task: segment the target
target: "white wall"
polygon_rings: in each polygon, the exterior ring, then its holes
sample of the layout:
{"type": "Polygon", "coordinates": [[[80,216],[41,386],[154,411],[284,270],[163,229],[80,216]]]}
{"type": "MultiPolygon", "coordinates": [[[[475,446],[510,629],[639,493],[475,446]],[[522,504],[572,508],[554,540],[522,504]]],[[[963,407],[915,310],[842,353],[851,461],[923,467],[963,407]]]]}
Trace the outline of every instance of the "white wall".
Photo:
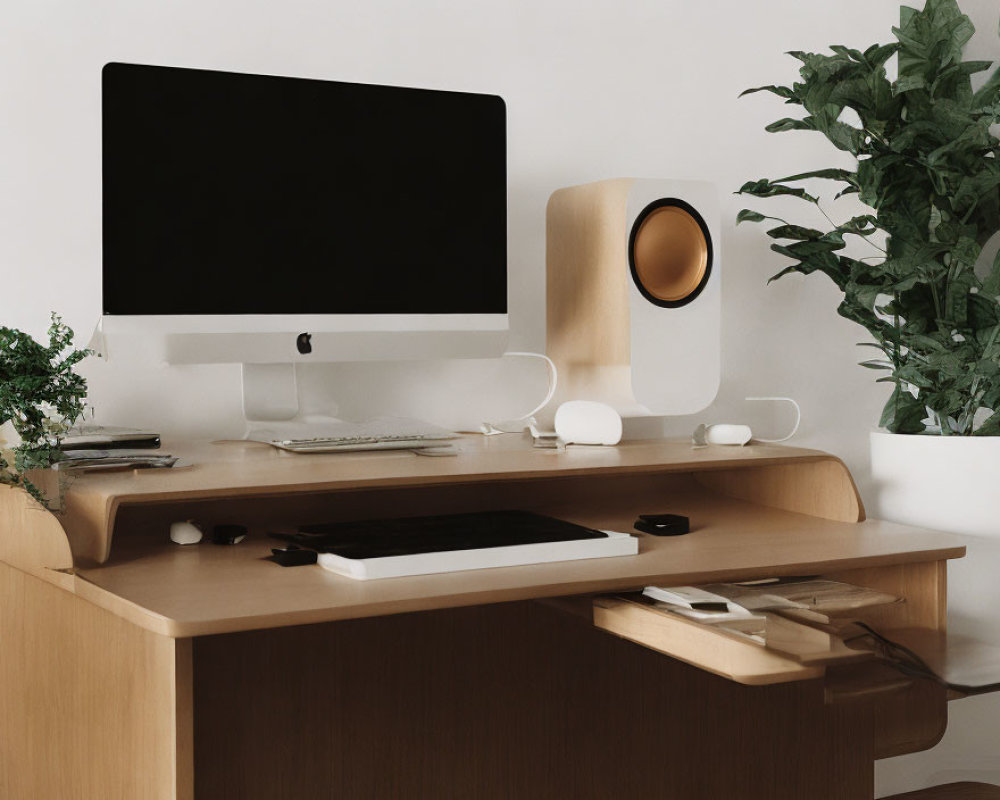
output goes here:
{"type": "MultiPolygon", "coordinates": [[[[781,265],[759,228],[731,224],[743,202],[729,193],[748,179],[832,165],[831,149],[817,134],[766,135],[761,128],[786,110],[777,99],[762,95],[736,100],[746,86],[794,80],[796,62],[782,53],[790,49],[817,50],[833,42],[861,46],[889,40],[899,4],[886,0],[759,0],[508,1],[502,2],[375,0],[360,2],[305,0],[4,0],[0,57],[0,323],[42,334],[50,308],[61,312],[85,343],[100,310],[100,66],[114,60],[500,93],[508,101],[512,349],[541,349],[544,345],[544,218],[546,198],[559,187],[612,176],[700,178],[717,181],[724,196],[724,380],[718,403],[697,418],[668,421],[666,431],[686,435],[698,420],[750,420],[763,435],[780,432],[785,418],[740,403],[745,395],[788,394],[800,399],[805,417],[796,444],[827,449],[845,458],[868,496],[867,433],[876,423],[884,394],[872,381],[872,373],[855,366],[863,331],[835,315],[836,292],[821,279],[792,276],[767,288],[765,282],[781,265]]],[[[526,411],[545,388],[542,369],[512,361],[406,366],[370,365],[312,368],[306,378],[311,404],[334,402],[345,417],[369,410],[413,414],[458,427],[526,411]]],[[[110,361],[85,365],[99,422],[153,425],[169,433],[218,436],[239,434],[239,375],[236,367],[167,367],[110,361]]],[[[980,31],[971,54],[992,59],[999,54],[996,0],[963,0],[980,31]]],[[[884,788],[907,788],[923,780],[916,767],[890,769],[884,788]]]]}

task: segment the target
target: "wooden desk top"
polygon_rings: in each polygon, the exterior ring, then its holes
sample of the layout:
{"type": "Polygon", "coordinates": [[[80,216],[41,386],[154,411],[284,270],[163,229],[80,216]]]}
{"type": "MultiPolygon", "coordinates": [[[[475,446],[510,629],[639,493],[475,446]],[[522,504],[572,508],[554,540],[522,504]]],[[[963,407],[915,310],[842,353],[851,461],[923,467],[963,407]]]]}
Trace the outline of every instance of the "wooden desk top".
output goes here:
{"type": "MultiPolygon", "coordinates": [[[[151,547],[143,537],[118,542],[114,563],[77,572],[75,592],[156,632],[182,637],[486,603],[631,590],[651,584],[674,585],[786,575],[816,574],[855,568],[955,558],[964,555],[964,549],[953,537],[879,521],[852,523],[830,521],[725,498],[690,484],[672,487],[684,500],[672,506],[690,515],[696,531],[683,537],[641,537],[638,556],[579,561],[360,582],[331,573],[318,566],[284,568],[263,559],[276,542],[257,535],[232,548],[206,544],[183,548],[161,540],[151,547]]],[[[601,502],[602,509],[554,506],[544,509],[570,520],[628,532],[635,515],[634,498],[627,497],[617,504],[601,502]]]]}
{"type": "Polygon", "coordinates": [[[196,463],[182,470],[82,475],[70,485],[65,516],[27,510],[22,493],[0,491],[0,519],[25,535],[0,538],[0,557],[159,634],[186,637],[475,604],[629,590],[653,583],[674,584],[808,574],[961,557],[965,551],[951,536],[875,521],[866,522],[852,480],[840,460],[819,451],[764,445],[696,450],[681,442],[634,442],[614,448],[571,448],[563,453],[535,450],[519,436],[463,438],[461,456],[432,458],[402,452],[300,456],[249,443],[168,445],[164,448],[196,463]],[[264,559],[274,542],[265,535],[275,517],[297,524],[309,504],[351,518],[521,506],[599,528],[629,531],[637,511],[673,511],[691,516],[693,534],[674,538],[641,537],[638,556],[529,566],[363,582],[337,576],[317,566],[283,568],[264,559]],[[224,503],[245,514],[273,513],[238,547],[178,547],[167,542],[165,525],[193,503],[209,509],[224,503]],[[107,556],[119,509],[134,509],[120,519],[112,559],[101,565],[79,559],[81,552],[107,556]],[[74,558],[66,563],[70,541],[74,558]]]}
{"type": "Polygon", "coordinates": [[[97,497],[121,503],[160,502],[166,500],[296,493],[379,486],[414,486],[438,483],[509,480],[577,475],[710,470],[745,465],[756,466],[814,460],[836,460],[833,456],[818,450],[761,444],[744,447],[692,447],[688,441],[654,440],[630,442],[614,447],[571,446],[562,451],[534,449],[526,437],[518,435],[485,436],[465,435],[457,443],[461,452],[455,457],[419,457],[409,451],[377,451],[331,454],[292,454],[261,443],[241,441],[203,442],[166,442],[162,450],[181,457],[189,466],[174,469],[84,473],[73,478],[69,488],[70,497],[97,497]]]}

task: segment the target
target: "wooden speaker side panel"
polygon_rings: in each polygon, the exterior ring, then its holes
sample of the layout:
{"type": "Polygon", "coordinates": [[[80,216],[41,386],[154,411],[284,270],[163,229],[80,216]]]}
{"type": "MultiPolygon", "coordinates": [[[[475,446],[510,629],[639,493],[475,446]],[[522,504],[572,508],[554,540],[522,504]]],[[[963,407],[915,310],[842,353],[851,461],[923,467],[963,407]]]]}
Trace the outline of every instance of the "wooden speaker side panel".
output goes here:
{"type": "Polygon", "coordinates": [[[560,367],[629,365],[630,359],[628,275],[625,211],[629,179],[605,181],[558,190],[550,198],[547,209],[546,237],[547,287],[547,352],[560,367]]]}

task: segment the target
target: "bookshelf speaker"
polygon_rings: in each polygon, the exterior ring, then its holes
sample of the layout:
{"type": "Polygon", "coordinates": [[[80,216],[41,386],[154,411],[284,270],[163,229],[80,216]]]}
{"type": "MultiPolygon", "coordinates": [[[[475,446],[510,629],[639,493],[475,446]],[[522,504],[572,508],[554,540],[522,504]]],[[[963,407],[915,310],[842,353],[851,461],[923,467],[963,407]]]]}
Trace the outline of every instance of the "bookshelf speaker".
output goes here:
{"type": "Polygon", "coordinates": [[[720,268],[718,196],[714,185],[704,182],[667,180],[617,179],[561,189],[551,195],[547,211],[547,350],[560,369],[560,382],[569,396],[607,401],[624,413],[689,414],[710,405],[718,390],[720,375],[720,268]]]}

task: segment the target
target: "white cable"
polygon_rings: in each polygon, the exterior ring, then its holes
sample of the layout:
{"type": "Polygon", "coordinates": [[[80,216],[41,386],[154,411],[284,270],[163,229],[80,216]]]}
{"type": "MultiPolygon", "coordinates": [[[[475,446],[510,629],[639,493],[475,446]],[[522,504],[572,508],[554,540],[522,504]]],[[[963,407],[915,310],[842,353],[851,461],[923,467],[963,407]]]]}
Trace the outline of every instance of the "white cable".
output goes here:
{"type": "Polygon", "coordinates": [[[511,356],[535,358],[544,360],[548,366],[549,374],[549,385],[547,393],[542,402],[531,411],[521,417],[515,418],[518,420],[526,420],[538,413],[547,406],[552,399],[556,391],[558,382],[558,371],[553,361],[547,356],[541,353],[516,351],[504,353],[504,356],[511,356]]]}
{"type": "Polygon", "coordinates": [[[481,432],[486,435],[519,432],[529,425],[535,423],[534,416],[549,404],[555,394],[558,382],[558,371],[553,361],[547,356],[541,353],[521,351],[511,351],[503,354],[504,357],[509,356],[533,358],[544,360],[548,366],[549,383],[548,390],[542,402],[525,415],[499,423],[483,422],[480,427],[481,432]]]}
{"type": "Polygon", "coordinates": [[[794,436],[797,432],[799,428],[801,420],[801,409],[798,403],[793,399],[789,397],[746,397],[745,400],[750,401],[763,401],[786,402],[792,404],[795,409],[796,417],[793,427],[790,433],[783,437],[774,439],[767,439],[756,437],[756,441],[763,443],[780,443],[786,441],[794,436]]]}

